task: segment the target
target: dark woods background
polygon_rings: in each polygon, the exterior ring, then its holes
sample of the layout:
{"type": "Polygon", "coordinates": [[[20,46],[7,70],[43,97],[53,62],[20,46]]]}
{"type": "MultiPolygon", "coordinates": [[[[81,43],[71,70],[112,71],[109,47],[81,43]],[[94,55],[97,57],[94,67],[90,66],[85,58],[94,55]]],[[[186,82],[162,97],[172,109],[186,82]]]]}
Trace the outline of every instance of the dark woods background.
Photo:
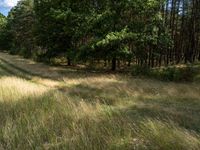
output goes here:
{"type": "Polygon", "coordinates": [[[151,68],[166,65],[172,65],[182,63],[192,63],[200,60],[200,0],[55,0],[22,0],[10,12],[8,17],[0,16],[0,49],[4,50],[8,50],[13,54],[19,54],[25,57],[31,57],[39,61],[45,61],[49,63],[67,63],[67,65],[72,65],[81,64],[97,66],[104,68],[108,67],[114,70],[122,68],[126,68],[132,65],[151,68]]]}

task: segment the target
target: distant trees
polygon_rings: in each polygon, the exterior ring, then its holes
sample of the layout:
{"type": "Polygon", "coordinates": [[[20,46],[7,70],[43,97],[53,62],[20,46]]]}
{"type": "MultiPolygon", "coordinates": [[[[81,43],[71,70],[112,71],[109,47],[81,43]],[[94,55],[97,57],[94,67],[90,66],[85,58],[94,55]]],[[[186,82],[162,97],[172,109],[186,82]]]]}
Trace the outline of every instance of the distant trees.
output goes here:
{"type": "MultiPolygon", "coordinates": [[[[7,18],[6,27],[0,27],[6,29],[7,35],[11,41],[9,45],[11,53],[17,53],[22,54],[27,57],[35,56],[44,58],[50,61],[50,59],[57,56],[64,55],[68,61],[68,65],[79,63],[85,63],[90,62],[95,63],[102,63],[106,66],[110,66],[112,70],[116,70],[116,68],[125,65],[129,66],[135,64],[142,66],[153,67],[181,63],[193,62],[200,59],[200,5],[198,0],[116,0],[89,0],[85,1],[79,0],[21,0],[16,7],[12,9],[7,18]]],[[[3,37],[2,30],[1,30],[0,37],[3,37]]]]}
{"type": "Polygon", "coordinates": [[[167,0],[165,8],[163,13],[165,18],[165,25],[169,28],[172,40],[173,40],[173,46],[172,48],[168,50],[167,58],[167,64],[172,63],[179,63],[183,61],[186,63],[189,62],[191,63],[198,59],[199,61],[200,51],[200,47],[199,43],[200,37],[200,1],[198,0],[167,0]]]}
{"type": "Polygon", "coordinates": [[[16,54],[16,53],[24,55],[26,57],[31,57],[33,54],[33,50],[35,50],[36,43],[35,38],[36,38],[34,34],[35,22],[35,18],[33,8],[33,1],[31,0],[23,0],[19,2],[18,5],[11,10],[7,18],[7,28],[9,31],[10,37],[12,37],[11,42],[10,52],[14,54],[16,54]]]}
{"type": "Polygon", "coordinates": [[[148,64],[153,67],[154,63],[151,61],[153,53],[153,48],[164,45],[169,45],[170,43],[162,22],[162,18],[159,13],[160,11],[160,3],[156,1],[152,1],[146,0],[142,2],[139,0],[135,1],[123,0],[113,1],[115,0],[109,0],[101,1],[103,0],[73,1],[68,0],[62,1],[53,1],[35,0],[35,7],[36,17],[39,21],[37,25],[38,33],[43,47],[48,49],[49,56],[51,56],[65,52],[67,56],[69,66],[71,61],[72,60],[77,59],[78,61],[83,60],[85,61],[102,60],[111,62],[112,66],[112,70],[115,70],[118,62],[122,60],[129,62],[129,63],[135,60],[142,65],[148,64]],[[159,40],[159,36],[168,40],[159,40]]]}
{"type": "Polygon", "coordinates": [[[8,34],[7,25],[7,21],[6,17],[2,14],[0,12],[0,42],[1,50],[4,50],[9,49],[9,45],[8,42],[10,38],[9,38],[8,34]]]}

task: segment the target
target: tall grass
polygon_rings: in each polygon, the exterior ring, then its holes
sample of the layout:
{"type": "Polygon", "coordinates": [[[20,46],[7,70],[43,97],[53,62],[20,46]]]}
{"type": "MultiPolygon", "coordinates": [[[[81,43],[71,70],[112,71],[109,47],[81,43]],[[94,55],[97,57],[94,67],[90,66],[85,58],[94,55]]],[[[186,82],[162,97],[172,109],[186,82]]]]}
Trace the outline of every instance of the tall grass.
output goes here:
{"type": "MultiPolygon", "coordinates": [[[[41,64],[31,64],[31,68],[26,66],[30,65],[27,60],[22,60],[12,56],[7,55],[3,58],[10,62],[16,62],[10,65],[5,62],[0,62],[0,80],[0,149],[10,150],[17,149],[21,150],[34,149],[45,149],[100,150],[108,149],[113,150],[135,149],[142,150],[196,150],[200,149],[200,85],[193,83],[182,84],[180,83],[169,83],[145,79],[135,79],[118,75],[105,75],[82,73],[66,69],[66,73],[53,73],[52,78],[50,73],[52,70],[41,64]],[[20,70],[24,69],[39,73],[38,76],[34,75],[29,75],[25,72],[20,70]],[[39,76],[44,70],[49,77],[39,76]],[[12,73],[6,70],[13,70],[12,73]],[[12,65],[18,66],[13,68],[12,65]],[[40,72],[36,71],[40,68],[40,72]]],[[[60,68],[54,68],[59,72],[60,68]]]]}

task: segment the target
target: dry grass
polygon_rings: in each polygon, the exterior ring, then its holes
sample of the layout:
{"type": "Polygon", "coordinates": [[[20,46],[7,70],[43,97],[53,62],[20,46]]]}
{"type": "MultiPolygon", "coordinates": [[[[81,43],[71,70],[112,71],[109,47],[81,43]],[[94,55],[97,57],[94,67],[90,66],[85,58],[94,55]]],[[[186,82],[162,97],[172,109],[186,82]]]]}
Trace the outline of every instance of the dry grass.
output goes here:
{"type": "Polygon", "coordinates": [[[114,150],[118,149],[159,150],[200,150],[200,85],[193,83],[182,83],[162,82],[154,80],[142,79],[135,79],[121,75],[116,75],[88,73],[73,70],[54,67],[49,67],[42,64],[35,63],[29,60],[23,59],[17,56],[11,56],[4,53],[0,53],[0,130],[0,149],[12,150],[15,149],[23,150],[30,149],[79,149],[96,150],[109,149],[114,150]]]}

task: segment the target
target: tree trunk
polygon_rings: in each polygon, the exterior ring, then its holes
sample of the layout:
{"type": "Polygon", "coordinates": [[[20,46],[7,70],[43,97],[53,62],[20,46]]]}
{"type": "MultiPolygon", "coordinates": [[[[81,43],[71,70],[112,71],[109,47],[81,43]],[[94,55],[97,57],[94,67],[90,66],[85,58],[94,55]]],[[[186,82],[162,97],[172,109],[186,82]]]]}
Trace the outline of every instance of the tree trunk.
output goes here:
{"type": "Polygon", "coordinates": [[[68,62],[68,66],[71,66],[71,60],[68,56],[67,60],[68,62]]]}
{"type": "Polygon", "coordinates": [[[112,62],[112,69],[110,70],[115,71],[116,69],[116,64],[117,60],[116,57],[113,57],[112,62]]]}

